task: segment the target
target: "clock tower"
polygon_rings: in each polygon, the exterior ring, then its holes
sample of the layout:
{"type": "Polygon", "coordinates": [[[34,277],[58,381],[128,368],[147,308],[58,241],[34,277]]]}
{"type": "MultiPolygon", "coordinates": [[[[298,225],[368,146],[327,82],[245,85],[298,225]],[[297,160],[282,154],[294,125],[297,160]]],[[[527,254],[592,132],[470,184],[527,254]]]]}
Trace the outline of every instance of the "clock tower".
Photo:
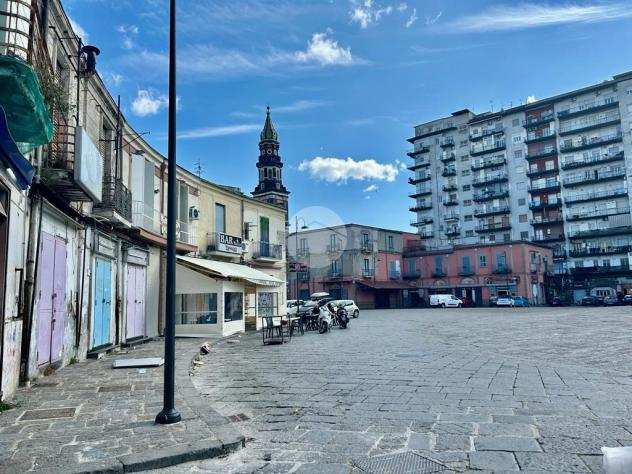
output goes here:
{"type": "Polygon", "coordinates": [[[282,172],[283,164],[278,153],[279,149],[278,135],[275,129],[270,116],[270,108],[267,107],[265,123],[260,135],[259,148],[260,152],[257,164],[259,176],[259,182],[252,194],[255,199],[276,205],[288,211],[288,206],[289,192],[282,183],[282,172]]]}

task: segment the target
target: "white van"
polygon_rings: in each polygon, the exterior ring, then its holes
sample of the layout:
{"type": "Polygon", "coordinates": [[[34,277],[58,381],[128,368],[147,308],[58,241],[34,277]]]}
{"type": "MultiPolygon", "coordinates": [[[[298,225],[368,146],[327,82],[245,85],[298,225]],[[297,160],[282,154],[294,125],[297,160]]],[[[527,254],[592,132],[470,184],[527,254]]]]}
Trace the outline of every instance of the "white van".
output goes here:
{"type": "Polygon", "coordinates": [[[463,301],[450,294],[438,294],[434,295],[430,295],[429,305],[432,307],[440,307],[444,308],[449,307],[455,307],[459,308],[462,307],[463,301]]]}

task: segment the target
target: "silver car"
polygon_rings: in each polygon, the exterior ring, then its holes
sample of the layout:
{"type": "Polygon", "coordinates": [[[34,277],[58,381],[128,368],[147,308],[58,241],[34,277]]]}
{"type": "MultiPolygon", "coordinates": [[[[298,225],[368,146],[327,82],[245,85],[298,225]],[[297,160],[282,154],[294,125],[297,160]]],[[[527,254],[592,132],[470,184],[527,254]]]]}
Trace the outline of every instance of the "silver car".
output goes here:
{"type": "Polygon", "coordinates": [[[331,302],[338,307],[343,307],[347,312],[350,317],[357,318],[359,317],[359,309],[353,300],[335,300],[331,302]]]}

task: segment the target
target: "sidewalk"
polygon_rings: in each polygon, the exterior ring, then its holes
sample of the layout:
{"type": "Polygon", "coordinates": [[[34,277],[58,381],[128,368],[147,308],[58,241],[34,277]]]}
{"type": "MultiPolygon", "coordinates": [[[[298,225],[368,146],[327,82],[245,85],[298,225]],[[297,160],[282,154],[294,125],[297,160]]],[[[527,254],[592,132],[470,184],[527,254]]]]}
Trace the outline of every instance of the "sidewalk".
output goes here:
{"type": "Polygon", "coordinates": [[[0,472],[44,471],[49,472],[129,472],[174,465],[186,461],[215,457],[240,448],[245,439],[233,428],[230,421],[211,409],[192,384],[189,375],[192,360],[206,339],[178,339],[176,347],[176,405],[182,416],[182,422],[170,426],[156,425],[153,420],[162,407],[163,367],[140,369],[112,369],[112,363],[116,358],[163,357],[164,341],[159,340],[107,356],[100,360],[89,360],[69,366],[48,377],[41,378],[32,387],[19,390],[14,400],[16,408],[0,413],[0,472]]]}

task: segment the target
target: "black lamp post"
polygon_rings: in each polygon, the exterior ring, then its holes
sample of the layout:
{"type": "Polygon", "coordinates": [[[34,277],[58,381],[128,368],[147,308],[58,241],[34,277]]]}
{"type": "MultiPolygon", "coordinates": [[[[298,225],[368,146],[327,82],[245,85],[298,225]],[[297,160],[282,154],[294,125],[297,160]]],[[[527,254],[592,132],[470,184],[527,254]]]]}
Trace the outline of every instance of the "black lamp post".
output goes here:
{"type": "Polygon", "coordinates": [[[170,0],[169,64],[169,94],[168,117],[168,191],[167,214],[166,291],[165,351],[163,409],[156,417],[156,423],[163,424],[171,424],[181,421],[181,416],[175,407],[174,392],[175,362],[175,303],[176,239],[176,101],[176,20],[176,0],[170,0]]]}

